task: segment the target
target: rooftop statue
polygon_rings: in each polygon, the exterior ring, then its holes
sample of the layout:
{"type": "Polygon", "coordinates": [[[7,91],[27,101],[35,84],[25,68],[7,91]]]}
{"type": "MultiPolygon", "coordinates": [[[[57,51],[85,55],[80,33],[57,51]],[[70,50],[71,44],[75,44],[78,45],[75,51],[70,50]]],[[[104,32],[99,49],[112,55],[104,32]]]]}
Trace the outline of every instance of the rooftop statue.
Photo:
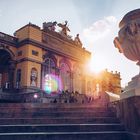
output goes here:
{"type": "Polygon", "coordinates": [[[76,44],[82,46],[82,43],[79,37],[79,34],[77,34],[74,40],[76,44]]]}
{"type": "Polygon", "coordinates": [[[70,30],[67,25],[67,23],[69,22],[65,21],[65,24],[59,23],[58,26],[62,28],[61,32],[60,33],[65,36],[69,35],[66,33],[69,31],[70,33],[70,30]]]}
{"type": "Polygon", "coordinates": [[[46,30],[47,30],[47,29],[51,31],[55,31],[55,27],[57,24],[57,22],[55,21],[53,22],[46,22],[48,23],[44,22],[43,25],[43,29],[46,30]]]}

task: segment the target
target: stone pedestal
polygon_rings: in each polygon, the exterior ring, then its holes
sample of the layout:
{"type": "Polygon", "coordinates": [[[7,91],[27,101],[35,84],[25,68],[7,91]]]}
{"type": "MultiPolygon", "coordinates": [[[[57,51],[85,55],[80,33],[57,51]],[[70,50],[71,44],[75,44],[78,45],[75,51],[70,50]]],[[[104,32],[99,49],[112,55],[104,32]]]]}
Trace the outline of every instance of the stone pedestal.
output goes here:
{"type": "MultiPolygon", "coordinates": [[[[127,131],[129,132],[131,140],[139,140],[140,138],[140,75],[136,75],[138,76],[133,77],[131,81],[128,84],[124,91],[121,95],[121,99],[122,100],[118,101],[117,109],[119,116],[124,124],[127,131]]],[[[140,65],[140,9],[136,9],[136,10],[131,11],[124,16],[119,25],[120,29],[118,36],[114,40],[115,47],[118,48],[119,52],[124,54],[125,57],[133,61],[137,62],[138,65],[140,65]]]]}
{"type": "Polygon", "coordinates": [[[120,100],[120,101],[117,102],[116,106],[117,114],[123,124],[124,124],[125,128],[125,129],[128,133],[130,139],[128,140],[140,140],[140,96],[134,96],[126,98],[120,100]]]}
{"type": "Polygon", "coordinates": [[[126,131],[128,131],[128,133],[130,140],[139,140],[140,138],[140,75],[135,75],[137,76],[133,77],[131,81],[129,82],[127,87],[125,87],[125,91],[120,95],[121,99],[121,100],[117,102],[116,107],[118,117],[120,118],[122,122],[125,126],[126,131]]]}
{"type": "Polygon", "coordinates": [[[140,75],[136,75],[136,76],[132,78],[132,79],[128,84],[128,86],[126,86],[124,91],[121,95],[121,99],[123,99],[135,96],[140,96],[140,75]]]}

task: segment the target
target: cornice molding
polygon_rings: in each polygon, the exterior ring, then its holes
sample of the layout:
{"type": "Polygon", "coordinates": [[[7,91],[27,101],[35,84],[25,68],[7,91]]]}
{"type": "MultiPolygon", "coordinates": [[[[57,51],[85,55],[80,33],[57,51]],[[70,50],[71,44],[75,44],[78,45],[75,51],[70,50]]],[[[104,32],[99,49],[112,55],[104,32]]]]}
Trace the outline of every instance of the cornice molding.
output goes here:
{"type": "Polygon", "coordinates": [[[17,48],[18,46],[18,48],[23,46],[27,44],[32,44],[30,45],[36,46],[43,49],[47,51],[50,51],[54,53],[63,57],[64,57],[77,61],[81,61],[81,60],[75,57],[73,57],[64,53],[60,52],[56,50],[52,47],[53,48],[48,47],[48,45],[43,43],[41,43],[31,39],[27,39],[23,40],[19,42],[17,48]]]}

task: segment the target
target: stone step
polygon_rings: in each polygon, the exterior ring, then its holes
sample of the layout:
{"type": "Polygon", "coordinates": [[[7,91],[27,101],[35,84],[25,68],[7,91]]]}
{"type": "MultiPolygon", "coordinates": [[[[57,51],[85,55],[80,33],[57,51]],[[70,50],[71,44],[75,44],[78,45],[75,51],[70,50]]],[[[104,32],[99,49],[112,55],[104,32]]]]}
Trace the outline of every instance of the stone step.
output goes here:
{"type": "Polygon", "coordinates": [[[24,133],[0,133],[0,140],[110,140],[108,139],[113,140],[127,140],[127,134],[126,132],[118,131],[107,131],[103,132],[40,132],[24,133]]]}
{"type": "Polygon", "coordinates": [[[111,139],[112,140],[127,140],[127,135],[125,131],[124,132],[124,127],[115,116],[114,110],[112,108],[102,107],[97,106],[90,104],[84,105],[86,104],[38,104],[40,103],[21,104],[15,103],[17,104],[0,104],[0,140],[38,140],[44,140],[48,139],[49,140],[107,140],[111,139]]]}
{"type": "Polygon", "coordinates": [[[110,124],[111,123],[115,123],[115,124],[119,123],[119,119],[118,119],[114,117],[93,117],[95,118],[91,117],[86,118],[84,117],[61,117],[59,118],[0,118],[0,124],[61,124],[59,123],[64,124],[74,123],[77,124],[88,123],[88,124],[92,123],[96,124],[101,123],[106,123],[110,124]]]}
{"type": "Polygon", "coordinates": [[[0,112],[0,118],[10,118],[14,117],[12,118],[26,117],[30,117],[34,118],[39,117],[48,117],[46,118],[52,117],[50,118],[55,117],[78,117],[82,116],[87,118],[90,117],[115,117],[115,114],[111,112],[80,112],[82,111],[74,112],[49,112],[43,111],[45,112],[41,112],[35,111],[37,112],[21,112],[17,113],[13,112],[0,112]]]}
{"type": "Polygon", "coordinates": [[[17,133],[34,132],[76,132],[74,131],[79,132],[92,132],[101,131],[99,132],[104,131],[124,131],[124,126],[121,124],[33,124],[35,125],[31,124],[28,124],[24,125],[0,125],[0,133],[17,133]]]}
{"type": "Polygon", "coordinates": [[[42,112],[46,111],[47,112],[75,112],[79,111],[84,112],[93,112],[91,111],[96,112],[100,112],[113,111],[112,108],[107,108],[109,109],[105,108],[97,108],[93,107],[95,108],[91,107],[83,108],[79,107],[75,108],[33,108],[35,107],[31,108],[27,108],[23,107],[24,108],[14,107],[16,108],[12,107],[1,107],[0,110],[1,110],[0,112],[18,112],[22,111],[27,112],[35,112],[37,111],[42,112]]]}
{"type": "Polygon", "coordinates": [[[6,107],[8,108],[12,107],[10,108],[108,108],[103,106],[102,107],[100,106],[95,105],[97,104],[91,103],[84,104],[78,103],[80,104],[76,103],[55,103],[57,104],[53,103],[52,104],[50,103],[0,103],[0,108],[6,107]]]}

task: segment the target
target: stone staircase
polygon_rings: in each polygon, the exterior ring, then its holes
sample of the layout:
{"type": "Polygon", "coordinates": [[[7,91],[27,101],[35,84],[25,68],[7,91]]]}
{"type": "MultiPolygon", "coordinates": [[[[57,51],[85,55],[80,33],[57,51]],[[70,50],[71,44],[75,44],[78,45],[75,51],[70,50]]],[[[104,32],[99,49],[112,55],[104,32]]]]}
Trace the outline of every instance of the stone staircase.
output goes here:
{"type": "Polygon", "coordinates": [[[53,104],[25,103],[27,104],[10,103],[6,104],[2,103],[4,104],[0,104],[0,140],[110,140],[128,140],[127,135],[125,131],[123,126],[116,117],[114,111],[110,108],[97,106],[90,104],[53,104]]]}

